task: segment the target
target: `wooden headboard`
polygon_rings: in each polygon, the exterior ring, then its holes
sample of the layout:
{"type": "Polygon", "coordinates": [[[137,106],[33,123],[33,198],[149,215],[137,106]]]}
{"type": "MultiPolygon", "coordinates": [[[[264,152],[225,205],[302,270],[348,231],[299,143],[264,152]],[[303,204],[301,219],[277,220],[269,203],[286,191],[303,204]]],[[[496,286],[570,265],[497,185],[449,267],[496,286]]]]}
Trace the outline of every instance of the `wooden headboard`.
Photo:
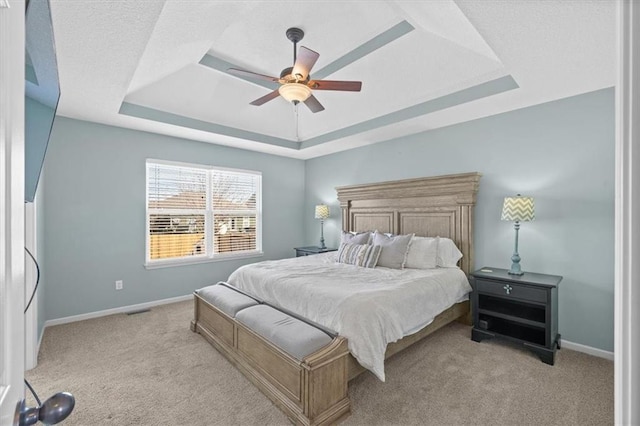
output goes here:
{"type": "Polygon", "coordinates": [[[336,188],[342,211],[342,229],[346,231],[365,231],[376,230],[387,233],[400,234],[414,233],[418,236],[433,237],[437,236],[451,238],[464,254],[459,267],[468,275],[473,267],[473,214],[481,173],[470,173],[401,180],[369,184],[344,186],[336,188]]]}

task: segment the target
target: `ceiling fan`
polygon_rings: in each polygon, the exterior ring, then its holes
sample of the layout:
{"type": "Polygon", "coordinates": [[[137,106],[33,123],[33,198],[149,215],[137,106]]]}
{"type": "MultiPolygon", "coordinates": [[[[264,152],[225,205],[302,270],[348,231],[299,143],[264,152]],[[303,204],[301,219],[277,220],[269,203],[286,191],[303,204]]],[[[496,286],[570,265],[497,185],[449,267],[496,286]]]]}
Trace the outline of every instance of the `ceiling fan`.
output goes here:
{"type": "Polygon", "coordinates": [[[358,81],[310,80],[310,71],[319,57],[318,53],[302,46],[296,55],[298,42],[304,37],[304,32],[298,28],[289,28],[286,32],[286,37],[293,42],[293,50],[294,66],[283,69],[279,77],[273,77],[240,69],[230,68],[228,72],[237,76],[277,82],[281,84],[279,88],[253,101],[251,105],[259,106],[279,96],[295,104],[303,102],[314,114],[325,109],[312,93],[312,90],[361,91],[362,82],[358,81]]]}

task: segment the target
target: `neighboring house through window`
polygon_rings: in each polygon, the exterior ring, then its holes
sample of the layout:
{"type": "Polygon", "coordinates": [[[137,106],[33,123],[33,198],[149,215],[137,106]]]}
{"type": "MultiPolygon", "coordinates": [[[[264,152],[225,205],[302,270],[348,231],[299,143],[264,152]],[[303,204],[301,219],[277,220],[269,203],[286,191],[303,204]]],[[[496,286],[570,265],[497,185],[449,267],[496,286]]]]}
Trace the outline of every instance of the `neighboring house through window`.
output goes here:
{"type": "Polygon", "coordinates": [[[147,160],[146,213],[147,233],[146,256],[146,267],[154,267],[253,256],[262,254],[261,233],[261,176],[259,172],[214,167],[210,166],[153,160],[147,160]]]}

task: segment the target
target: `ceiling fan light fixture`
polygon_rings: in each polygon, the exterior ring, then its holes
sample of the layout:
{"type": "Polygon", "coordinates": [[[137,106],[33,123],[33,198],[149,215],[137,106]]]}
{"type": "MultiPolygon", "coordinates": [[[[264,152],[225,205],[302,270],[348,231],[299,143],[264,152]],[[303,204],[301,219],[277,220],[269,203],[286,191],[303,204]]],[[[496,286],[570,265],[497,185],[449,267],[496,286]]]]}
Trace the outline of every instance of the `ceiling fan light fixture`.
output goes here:
{"type": "Polygon", "coordinates": [[[286,83],[279,87],[278,91],[283,98],[290,102],[303,102],[310,97],[312,92],[310,88],[304,84],[292,82],[293,83],[286,83]]]}

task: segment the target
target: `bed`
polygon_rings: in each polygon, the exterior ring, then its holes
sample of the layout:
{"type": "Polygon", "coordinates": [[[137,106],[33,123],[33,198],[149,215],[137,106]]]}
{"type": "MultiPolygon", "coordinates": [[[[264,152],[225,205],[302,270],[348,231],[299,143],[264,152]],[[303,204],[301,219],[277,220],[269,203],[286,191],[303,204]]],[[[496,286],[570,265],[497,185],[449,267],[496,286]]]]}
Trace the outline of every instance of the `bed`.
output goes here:
{"type": "Polygon", "coordinates": [[[268,304],[294,313],[325,327],[348,340],[349,351],[359,364],[384,381],[384,356],[387,345],[416,332],[432,322],[436,315],[456,304],[467,300],[471,288],[464,273],[458,268],[410,269],[395,269],[382,267],[368,268],[342,263],[336,263],[336,251],[317,255],[262,262],[243,266],[230,275],[227,283],[257,297],[268,304]]]}
{"type": "MultiPolygon", "coordinates": [[[[480,173],[461,174],[337,187],[337,197],[340,203],[343,230],[358,232],[376,230],[382,233],[399,234],[412,234],[425,237],[441,237],[451,239],[463,254],[457,268],[425,272],[436,277],[436,287],[451,289],[450,282],[458,281],[460,286],[437,304],[436,313],[427,317],[416,316],[413,321],[397,320],[394,326],[386,327],[381,333],[385,338],[383,353],[371,355],[366,347],[362,352],[361,344],[344,338],[344,334],[366,333],[357,322],[376,321],[375,314],[387,308],[374,309],[373,317],[360,316],[365,311],[356,299],[341,293],[340,285],[330,286],[337,276],[328,275],[326,267],[330,265],[343,280],[349,280],[349,274],[359,273],[374,281],[388,279],[399,284],[394,286],[402,292],[419,290],[425,271],[391,270],[365,271],[364,268],[336,266],[334,260],[335,252],[302,258],[263,262],[240,268],[229,277],[229,283],[274,305],[279,306],[341,334],[333,343],[334,348],[347,346],[358,355],[348,354],[346,358],[344,391],[346,395],[346,381],[352,379],[368,369],[384,381],[383,358],[388,358],[454,320],[470,323],[470,305],[466,295],[469,289],[466,277],[473,266],[473,212],[480,179],[480,173]],[[292,290],[290,279],[293,275],[301,278],[309,284],[305,289],[292,290]],[[329,286],[334,298],[324,299],[318,295],[316,289],[329,286]],[[325,306],[313,307],[313,303],[318,301],[325,306]],[[286,298],[285,293],[290,293],[292,297],[286,298]],[[314,282],[324,283],[314,287],[314,282]],[[336,321],[337,316],[345,321],[336,321]]],[[[196,311],[192,329],[199,332],[220,350],[215,333],[198,324],[198,317],[207,306],[196,299],[196,311]]],[[[387,298],[375,292],[365,292],[366,305],[377,305],[382,299],[394,300],[393,291],[389,287],[387,298]]],[[[301,416],[295,422],[311,424],[329,422],[338,418],[328,415],[319,420],[301,416]]],[[[278,382],[278,378],[271,377],[259,387],[287,412],[279,399],[269,395],[272,380],[278,382]]],[[[416,306],[429,302],[429,293],[421,294],[415,298],[416,306]]],[[[226,349],[227,355],[242,370],[244,362],[226,349]]],[[[376,336],[368,335],[363,341],[376,340],[376,336]]],[[[308,403],[301,400],[301,407],[308,403]]],[[[345,402],[340,402],[343,411],[345,402]]]]}

